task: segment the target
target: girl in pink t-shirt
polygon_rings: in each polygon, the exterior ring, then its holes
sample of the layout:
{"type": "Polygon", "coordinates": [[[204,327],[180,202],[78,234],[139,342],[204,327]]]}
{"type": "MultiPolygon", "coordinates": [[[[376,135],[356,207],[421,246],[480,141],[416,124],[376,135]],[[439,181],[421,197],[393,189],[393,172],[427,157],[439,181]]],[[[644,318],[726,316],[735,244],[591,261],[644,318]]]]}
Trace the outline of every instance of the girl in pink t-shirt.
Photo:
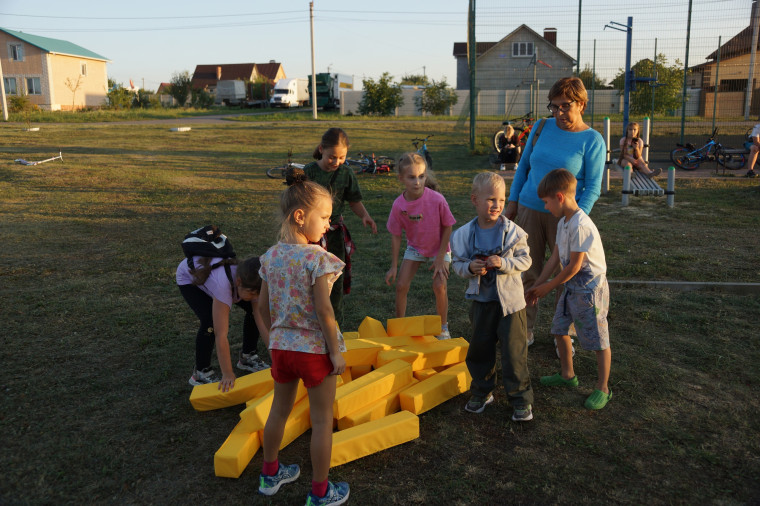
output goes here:
{"type": "Polygon", "coordinates": [[[447,321],[448,309],[447,282],[451,260],[449,240],[455,220],[443,195],[431,189],[431,184],[436,187],[424,158],[416,153],[406,153],[400,159],[398,165],[398,177],[406,190],[394,201],[387,223],[387,228],[392,235],[392,264],[385,277],[386,284],[390,286],[395,282],[396,288],[395,313],[397,317],[405,317],[408,291],[413,278],[422,262],[433,261],[429,269],[433,272],[433,289],[436,301],[436,311],[441,317],[442,331],[438,339],[446,339],[450,337],[447,321]],[[400,270],[398,272],[398,260],[402,231],[406,234],[407,244],[400,270]]]}

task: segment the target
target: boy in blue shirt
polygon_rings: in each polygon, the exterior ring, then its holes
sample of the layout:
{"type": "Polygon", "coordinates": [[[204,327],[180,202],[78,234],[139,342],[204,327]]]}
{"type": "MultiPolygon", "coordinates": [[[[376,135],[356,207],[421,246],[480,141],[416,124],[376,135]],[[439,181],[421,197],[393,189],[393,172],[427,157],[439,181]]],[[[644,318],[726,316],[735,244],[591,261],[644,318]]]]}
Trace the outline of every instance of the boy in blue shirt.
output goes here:
{"type": "Polygon", "coordinates": [[[459,229],[451,236],[452,266],[457,274],[470,280],[465,297],[472,302],[471,312],[472,332],[466,362],[471,378],[471,398],[465,407],[467,412],[480,413],[494,400],[493,391],[496,386],[496,345],[500,341],[504,389],[513,407],[512,421],[528,421],[533,419],[532,409],[533,395],[527,363],[527,323],[521,275],[531,264],[526,232],[502,215],[506,199],[506,188],[503,178],[495,173],[486,172],[477,175],[473,181],[471,199],[478,216],[459,229]]]}
{"type": "Polygon", "coordinates": [[[597,359],[598,378],[594,392],[585,401],[586,408],[594,410],[602,409],[612,397],[608,384],[611,362],[611,355],[607,317],[609,302],[609,291],[606,275],[606,264],[603,246],[598,229],[576,202],[576,178],[566,169],[555,169],[548,173],[539,184],[537,191],[547,210],[554,216],[560,219],[557,229],[556,243],[552,254],[532,288],[525,293],[527,304],[535,305],[539,299],[564,283],[564,291],[557,306],[553,321],[551,332],[555,337],[560,358],[561,372],[552,376],[541,376],[541,385],[577,387],[579,383],[574,371],[571,339],[568,334],[570,325],[574,323],[578,339],[583,349],[595,351],[597,359]],[[553,279],[547,280],[559,267],[563,269],[553,279]]]}

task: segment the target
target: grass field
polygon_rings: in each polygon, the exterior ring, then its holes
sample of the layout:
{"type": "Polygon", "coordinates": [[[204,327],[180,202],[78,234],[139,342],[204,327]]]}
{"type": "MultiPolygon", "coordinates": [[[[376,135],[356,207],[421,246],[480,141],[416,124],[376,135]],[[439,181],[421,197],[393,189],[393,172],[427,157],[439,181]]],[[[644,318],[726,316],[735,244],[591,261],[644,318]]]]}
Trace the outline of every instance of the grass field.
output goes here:
{"type": "MultiPolygon", "coordinates": [[[[20,125],[0,125],[3,141],[0,169],[0,231],[6,242],[0,260],[0,301],[5,329],[1,337],[0,504],[155,504],[222,503],[302,504],[309,485],[308,434],[281,452],[282,461],[300,463],[304,477],[269,500],[256,494],[261,452],[237,481],[213,476],[213,455],[239,419],[237,408],[197,414],[188,402],[196,320],[176,289],[173,273],[182,256],[179,244],[186,231],[211,222],[222,226],[241,257],[263,253],[276,238],[276,202],[282,183],[266,177],[263,169],[282,162],[292,146],[295,160],[306,161],[330,121],[269,121],[194,126],[191,132],[171,133],[166,125],[44,124],[39,132],[24,132],[20,125]],[[36,166],[15,165],[12,159],[43,160],[62,150],[63,160],[36,166]]],[[[513,424],[503,391],[481,416],[464,412],[465,394],[420,416],[420,439],[333,469],[331,478],[351,483],[351,504],[503,504],[507,503],[740,504],[760,502],[760,436],[758,296],[612,287],[610,317],[613,401],[601,412],[588,412],[581,404],[592,388],[596,372],[594,354],[578,350],[576,368],[582,386],[574,392],[541,388],[537,377],[559,370],[548,330],[551,315],[545,306],[528,360],[536,396],[534,422],[513,424]]],[[[621,208],[619,179],[591,213],[603,236],[610,279],[759,282],[760,187],[755,179],[678,179],[675,208],[669,209],[662,198],[633,198],[630,207],[621,208]]],[[[365,121],[345,122],[353,150],[396,156],[411,147],[410,138],[434,132],[430,147],[443,191],[460,226],[473,216],[468,194],[473,174],[489,168],[487,156],[470,156],[467,133],[453,122],[365,121]]],[[[382,231],[373,237],[352,214],[346,219],[358,248],[343,330],[355,330],[366,314],[382,321],[393,316],[393,290],[382,281],[390,262],[390,238],[383,225],[400,185],[393,176],[361,176],[365,204],[382,231]]],[[[449,285],[450,326],[454,334],[470,338],[463,282],[452,275],[449,285]]],[[[413,284],[408,315],[434,313],[430,280],[421,272],[413,284]]],[[[243,313],[233,310],[231,338],[233,353],[239,350],[243,313]]]]}

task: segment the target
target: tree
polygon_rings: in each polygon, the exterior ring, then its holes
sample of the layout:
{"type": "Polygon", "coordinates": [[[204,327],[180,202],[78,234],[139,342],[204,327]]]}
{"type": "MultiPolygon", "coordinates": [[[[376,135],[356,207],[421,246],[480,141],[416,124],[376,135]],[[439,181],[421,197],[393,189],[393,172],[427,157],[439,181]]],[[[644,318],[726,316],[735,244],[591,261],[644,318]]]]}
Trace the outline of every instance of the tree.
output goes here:
{"type": "Polygon", "coordinates": [[[209,93],[205,90],[201,89],[191,89],[191,105],[195,108],[207,109],[211,107],[214,103],[214,96],[209,93]]]}
{"type": "Polygon", "coordinates": [[[67,77],[65,80],[65,84],[68,89],[72,92],[72,111],[75,107],[75,95],[77,90],[81,87],[83,75],[79,75],[76,81],[74,81],[70,78],[67,77]]]}
{"type": "Polygon", "coordinates": [[[134,94],[123,86],[123,84],[118,83],[108,78],[108,84],[109,90],[107,93],[108,106],[113,109],[128,109],[132,107],[134,98],[134,94]]]}
{"type": "Polygon", "coordinates": [[[588,91],[592,90],[592,77],[593,79],[593,89],[608,89],[608,86],[605,81],[598,77],[598,75],[594,75],[592,68],[587,64],[586,64],[583,70],[581,70],[578,76],[582,81],[584,85],[588,91]]]}
{"type": "Polygon", "coordinates": [[[359,113],[363,115],[373,115],[388,116],[394,114],[396,108],[402,106],[404,101],[400,85],[392,82],[393,77],[387,72],[384,72],[377,82],[370,78],[363,80],[364,95],[359,105],[359,113]]]}
{"type": "Polygon", "coordinates": [[[183,71],[181,72],[175,72],[172,76],[168,92],[178,103],[182,107],[186,104],[187,100],[191,93],[191,78],[188,71],[183,71]]]}
{"type": "Polygon", "coordinates": [[[431,83],[427,76],[423,75],[411,75],[407,74],[402,77],[400,84],[403,85],[408,85],[427,86],[431,83]]]}
{"type": "MultiPolygon", "coordinates": [[[[658,54],[657,59],[656,72],[658,85],[655,89],[654,113],[662,113],[679,108],[682,102],[683,72],[683,65],[677,58],[674,65],[669,66],[667,59],[664,54],[658,54]]],[[[630,111],[635,114],[645,114],[652,111],[652,88],[646,83],[636,83],[636,90],[630,93],[630,111]]],[[[642,59],[632,66],[635,76],[644,77],[652,76],[653,63],[651,59],[642,59]]],[[[612,80],[611,85],[622,93],[625,85],[625,69],[620,69],[618,75],[612,80]]]]}
{"type": "Polygon", "coordinates": [[[458,97],[455,91],[448,84],[445,78],[437,83],[434,79],[432,83],[422,90],[422,97],[415,97],[415,103],[420,110],[435,115],[440,115],[445,114],[447,110],[458,102],[458,97]]]}

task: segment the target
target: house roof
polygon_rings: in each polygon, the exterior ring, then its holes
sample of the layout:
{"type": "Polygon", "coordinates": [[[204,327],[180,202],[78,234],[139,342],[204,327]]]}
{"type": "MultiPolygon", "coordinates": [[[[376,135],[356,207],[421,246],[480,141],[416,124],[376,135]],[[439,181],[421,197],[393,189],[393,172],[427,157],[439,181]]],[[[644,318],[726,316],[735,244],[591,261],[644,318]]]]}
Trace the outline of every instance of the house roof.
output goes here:
{"type": "MultiPolygon", "coordinates": [[[[510,38],[519,31],[523,29],[528,30],[535,38],[546,40],[543,36],[525,24],[522,24],[514,30],[497,42],[477,42],[476,45],[478,58],[490,51],[496,46],[510,38]]],[[[454,42],[454,47],[453,56],[458,57],[467,56],[467,42],[454,42]]],[[[575,62],[575,59],[555,45],[550,42],[550,44],[560,55],[565,57],[574,62],[575,62]]]]}
{"type": "Polygon", "coordinates": [[[218,80],[250,80],[255,72],[271,80],[275,79],[282,63],[273,62],[264,64],[249,63],[233,64],[209,64],[197,65],[191,80],[194,87],[216,86],[217,82],[217,69],[221,67],[221,78],[218,80]]]}
{"type": "MultiPolygon", "coordinates": [[[[752,44],[752,27],[748,26],[720,47],[721,54],[720,52],[721,59],[730,58],[750,53],[750,48],[752,44]]],[[[717,49],[707,56],[705,60],[717,60],[717,49]]],[[[759,37],[757,50],[760,46],[760,39],[759,37]]]]}
{"type": "Polygon", "coordinates": [[[44,37],[11,30],[0,27],[0,30],[29,44],[37,47],[49,53],[81,57],[91,59],[106,61],[112,61],[107,58],[87,49],[70,42],[63,40],[44,37]]]}

